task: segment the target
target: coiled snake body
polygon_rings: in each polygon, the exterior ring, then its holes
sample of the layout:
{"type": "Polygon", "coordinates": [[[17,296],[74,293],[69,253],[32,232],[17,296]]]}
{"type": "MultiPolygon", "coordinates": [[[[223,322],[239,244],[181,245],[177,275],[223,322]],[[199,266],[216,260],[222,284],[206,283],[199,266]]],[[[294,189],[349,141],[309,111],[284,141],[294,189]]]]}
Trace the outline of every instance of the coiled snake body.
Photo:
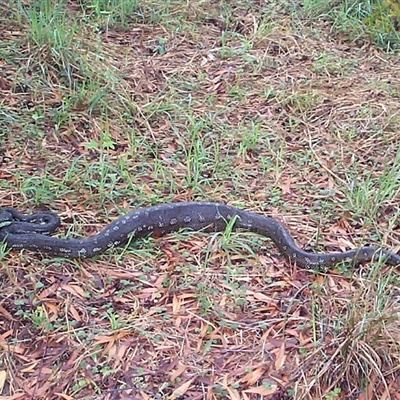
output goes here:
{"type": "Polygon", "coordinates": [[[110,247],[121,246],[137,239],[151,235],[161,236],[185,228],[195,231],[203,230],[216,232],[225,230],[228,223],[232,223],[232,229],[242,229],[262,235],[271,239],[282,254],[290,261],[302,267],[309,268],[326,268],[343,261],[361,262],[374,260],[382,258],[389,265],[400,265],[400,255],[389,251],[371,246],[366,246],[344,252],[324,253],[310,253],[299,248],[285,228],[276,220],[262,215],[238,209],[227,205],[208,202],[188,202],[163,204],[134,210],[110,223],[100,232],[90,237],[82,239],[65,239],[48,236],[58,228],[60,222],[59,217],[51,212],[45,212],[24,216],[14,209],[6,207],[0,208],[0,242],[4,242],[8,249],[27,249],[56,256],[71,258],[85,258],[92,257],[103,252],[110,247]]]}

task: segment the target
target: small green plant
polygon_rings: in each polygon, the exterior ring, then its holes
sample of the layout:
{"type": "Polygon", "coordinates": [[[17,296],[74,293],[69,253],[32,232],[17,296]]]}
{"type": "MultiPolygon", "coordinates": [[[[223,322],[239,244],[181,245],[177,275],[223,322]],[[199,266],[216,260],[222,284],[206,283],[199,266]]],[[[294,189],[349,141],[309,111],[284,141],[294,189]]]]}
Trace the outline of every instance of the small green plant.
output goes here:
{"type": "Polygon", "coordinates": [[[45,332],[50,332],[54,330],[54,324],[48,320],[48,317],[43,307],[38,305],[37,307],[30,311],[24,311],[23,309],[19,309],[16,313],[16,315],[23,316],[23,318],[30,321],[34,327],[38,330],[42,330],[45,332]]]}
{"type": "Polygon", "coordinates": [[[341,389],[339,388],[334,388],[333,390],[328,393],[324,395],[324,399],[329,400],[333,400],[337,399],[341,392],[341,389]]]}

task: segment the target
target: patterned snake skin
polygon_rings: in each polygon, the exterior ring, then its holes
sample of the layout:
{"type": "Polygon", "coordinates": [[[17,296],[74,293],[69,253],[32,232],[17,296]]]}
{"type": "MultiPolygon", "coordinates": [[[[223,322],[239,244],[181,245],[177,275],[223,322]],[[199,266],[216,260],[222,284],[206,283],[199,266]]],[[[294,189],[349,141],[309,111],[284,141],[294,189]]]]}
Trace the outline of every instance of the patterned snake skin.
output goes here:
{"type": "Polygon", "coordinates": [[[60,221],[56,214],[49,212],[38,213],[27,216],[21,214],[13,208],[4,207],[0,208],[0,240],[10,249],[28,249],[56,256],[71,258],[88,258],[104,252],[108,248],[116,246],[122,246],[141,238],[151,235],[160,236],[185,228],[195,231],[203,230],[209,232],[223,231],[231,220],[233,229],[241,229],[259,234],[271,239],[282,254],[291,262],[306,268],[326,268],[344,261],[361,262],[381,259],[389,265],[400,265],[400,255],[389,251],[371,246],[366,246],[344,252],[324,253],[313,253],[307,252],[297,247],[292,237],[280,223],[274,219],[222,204],[206,202],[190,202],[165,204],[134,210],[112,222],[96,235],[82,239],[64,239],[48,236],[58,228],[60,221]]]}

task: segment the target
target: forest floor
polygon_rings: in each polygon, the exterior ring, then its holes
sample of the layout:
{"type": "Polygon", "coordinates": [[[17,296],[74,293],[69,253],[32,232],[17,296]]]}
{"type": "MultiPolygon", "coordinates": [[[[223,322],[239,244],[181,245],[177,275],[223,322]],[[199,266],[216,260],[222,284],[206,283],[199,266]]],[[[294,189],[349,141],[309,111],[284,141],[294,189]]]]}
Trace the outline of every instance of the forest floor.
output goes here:
{"type": "MultiPolygon", "coordinates": [[[[286,226],[299,246],[312,251],[342,251],[369,243],[400,251],[400,64],[397,57],[378,51],[365,36],[354,39],[333,30],[329,21],[307,19],[291,2],[158,1],[152,0],[118,2],[126,8],[107,10],[102,2],[48,1],[38,2],[10,2],[11,6],[0,5],[0,204],[24,211],[53,210],[63,219],[58,237],[88,237],[131,209],[165,202],[218,201],[275,218],[286,226]]],[[[68,260],[22,251],[2,251],[0,261],[0,397],[11,399],[400,399],[400,306],[398,270],[378,262],[361,265],[342,264],[329,271],[308,271],[287,262],[267,238],[244,232],[201,233],[181,232],[164,237],[139,240],[126,249],[113,249],[91,260],[68,260]]]]}

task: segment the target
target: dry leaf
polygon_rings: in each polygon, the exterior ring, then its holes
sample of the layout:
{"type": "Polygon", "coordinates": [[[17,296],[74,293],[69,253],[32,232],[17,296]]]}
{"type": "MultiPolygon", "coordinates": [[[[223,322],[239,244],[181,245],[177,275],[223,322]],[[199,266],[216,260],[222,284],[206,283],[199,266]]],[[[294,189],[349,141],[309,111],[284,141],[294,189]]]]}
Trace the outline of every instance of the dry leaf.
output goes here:
{"type": "Polygon", "coordinates": [[[194,380],[195,379],[192,379],[186,382],[176,389],[175,389],[170,398],[173,399],[179,398],[179,397],[184,395],[194,380]]]}
{"type": "Polygon", "coordinates": [[[2,370],[0,370],[0,393],[2,392],[6,381],[6,377],[7,375],[6,371],[2,370]]]}
{"type": "Polygon", "coordinates": [[[278,353],[276,354],[275,367],[276,370],[280,370],[283,366],[285,362],[286,358],[285,351],[285,346],[283,342],[281,346],[279,349],[278,353]]]}
{"type": "Polygon", "coordinates": [[[277,391],[277,386],[275,385],[271,385],[271,388],[267,388],[263,386],[260,386],[248,389],[243,392],[248,393],[263,395],[263,396],[273,394],[277,391]]]}

